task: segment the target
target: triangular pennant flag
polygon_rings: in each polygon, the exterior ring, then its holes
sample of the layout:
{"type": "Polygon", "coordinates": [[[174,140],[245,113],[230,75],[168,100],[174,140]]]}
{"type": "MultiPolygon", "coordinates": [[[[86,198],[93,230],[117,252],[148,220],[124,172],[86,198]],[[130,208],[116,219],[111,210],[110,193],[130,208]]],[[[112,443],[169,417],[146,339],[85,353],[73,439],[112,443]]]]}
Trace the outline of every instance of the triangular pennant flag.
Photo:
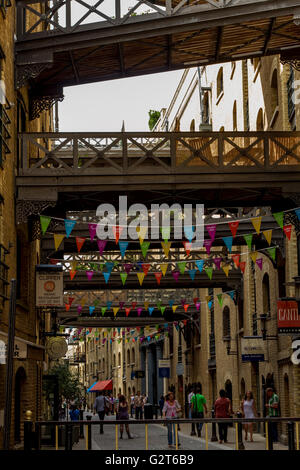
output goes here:
{"type": "Polygon", "coordinates": [[[177,308],[178,308],[178,305],[173,305],[172,307],[173,313],[175,313],[177,308]]]}
{"type": "Polygon", "coordinates": [[[140,287],[143,283],[143,282],[145,275],[144,273],[137,273],[138,278],[140,285],[140,287]]]}
{"type": "Polygon", "coordinates": [[[240,254],[234,254],[236,255],[232,255],[232,258],[237,269],[239,266],[240,254]]]}
{"type": "Polygon", "coordinates": [[[127,318],[129,316],[131,309],[131,307],[127,307],[129,308],[125,308],[126,316],[127,318]]]}
{"type": "Polygon", "coordinates": [[[183,244],[187,255],[188,257],[192,248],[192,243],[190,242],[184,241],[183,244]]]}
{"type": "Polygon", "coordinates": [[[242,262],[240,262],[239,266],[243,274],[244,274],[246,265],[246,262],[244,261],[242,262]]]}
{"type": "Polygon", "coordinates": [[[141,227],[136,227],[136,232],[137,230],[139,240],[141,245],[142,245],[143,242],[146,235],[147,235],[148,231],[148,227],[140,226],[141,227]]]}
{"type": "Polygon", "coordinates": [[[144,258],[146,258],[146,255],[150,245],[150,242],[145,242],[141,243],[141,250],[144,258]]]}
{"type": "Polygon", "coordinates": [[[247,244],[249,249],[251,250],[252,242],[253,235],[251,234],[247,234],[243,236],[245,237],[244,238],[247,244]]]}
{"type": "Polygon", "coordinates": [[[181,304],[183,307],[186,302],[186,299],[181,299],[181,304]]]}
{"type": "Polygon", "coordinates": [[[283,229],[284,219],[284,213],[282,212],[277,212],[272,214],[279,226],[283,229]]]}
{"type": "Polygon", "coordinates": [[[93,311],[94,313],[95,307],[94,306],[90,306],[89,309],[89,314],[92,315],[93,311]]]}
{"type": "Polygon", "coordinates": [[[217,269],[219,270],[221,265],[222,258],[220,257],[216,257],[218,258],[214,258],[213,261],[214,262],[217,269]]]}
{"type": "Polygon", "coordinates": [[[255,264],[257,257],[258,254],[257,251],[253,251],[255,252],[250,253],[250,256],[254,264],[255,264]]]}
{"type": "MultiPolygon", "coordinates": [[[[119,304],[120,309],[122,310],[124,306],[125,302],[124,301],[120,301],[119,304]]],[[[119,332],[120,334],[120,331],[119,332]]]]}
{"type": "Polygon", "coordinates": [[[150,315],[152,315],[152,314],[155,309],[155,307],[149,307],[148,310],[150,315]]]}
{"type": "Polygon", "coordinates": [[[51,221],[51,218],[46,216],[40,216],[40,223],[42,231],[42,235],[44,235],[51,221]]]}
{"type": "Polygon", "coordinates": [[[134,266],[130,263],[125,263],[124,266],[124,268],[127,274],[129,274],[131,269],[132,269],[132,266],[134,266]]]}
{"type": "Polygon", "coordinates": [[[295,209],[295,212],[297,216],[298,220],[300,220],[300,208],[296,208],[298,209],[295,209]]]}
{"type": "Polygon", "coordinates": [[[78,252],[80,252],[83,245],[86,239],[81,237],[76,237],[76,243],[78,252]]]}
{"type": "Polygon", "coordinates": [[[217,294],[217,298],[220,305],[222,308],[223,302],[223,294],[219,293],[221,294],[217,294]]]}
{"type": "Polygon", "coordinates": [[[166,263],[162,263],[164,264],[160,264],[160,266],[163,276],[165,276],[168,266],[168,264],[166,263]]]}
{"type": "Polygon", "coordinates": [[[183,309],[184,307],[184,309],[187,314],[188,306],[189,308],[189,304],[184,304],[183,309]]]}
{"type": "Polygon", "coordinates": [[[91,241],[93,241],[96,235],[97,226],[98,225],[94,223],[90,223],[88,224],[90,236],[91,241]]]}
{"type": "Polygon", "coordinates": [[[107,240],[97,240],[98,248],[100,255],[102,255],[104,250],[107,243],[107,240]]]}
{"type": "Polygon", "coordinates": [[[233,237],[237,236],[236,235],[237,229],[239,225],[239,221],[233,221],[235,222],[230,222],[228,223],[233,237]]]}
{"type": "Polygon", "coordinates": [[[260,232],[262,217],[260,216],[252,218],[251,217],[251,221],[254,228],[257,234],[261,233],[260,232]]]}
{"type": "Polygon", "coordinates": [[[289,241],[291,240],[292,229],[292,225],[290,223],[289,225],[285,225],[283,228],[284,232],[286,235],[289,241]]]}
{"type": "Polygon", "coordinates": [[[177,282],[180,274],[178,271],[174,271],[173,270],[172,275],[176,282],[177,282]]]}
{"type": "Polygon", "coordinates": [[[121,280],[124,287],[128,274],[126,273],[120,273],[121,280]]]}
{"type": "Polygon", "coordinates": [[[107,309],[107,307],[101,307],[101,312],[103,317],[107,309]]]}
{"type": "Polygon", "coordinates": [[[103,272],[103,274],[106,284],[108,283],[109,278],[111,274],[111,272],[103,272]]]}
{"type": "Polygon", "coordinates": [[[122,258],[124,258],[125,254],[126,251],[129,244],[129,242],[125,241],[119,241],[119,247],[121,254],[122,258]]]}
{"type": "Polygon", "coordinates": [[[233,238],[232,236],[227,236],[229,237],[223,237],[223,240],[229,252],[230,254],[232,250],[233,238]]]}
{"type": "Polygon", "coordinates": [[[193,281],[194,281],[197,270],[196,269],[192,269],[188,271],[189,274],[192,280],[193,281]]]}
{"type": "Polygon", "coordinates": [[[267,248],[267,250],[269,253],[271,257],[275,262],[276,260],[276,247],[271,247],[267,248]]]}
{"type": "Polygon", "coordinates": [[[95,271],[86,271],[86,275],[89,281],[92,279],[94,272],[95,271]]]}
{"type": "Polygon", "coordinates": [[[202,272],[205,260],[197,260],[195,263],[200,273],[202,272]]]}
{"type": "Polygon", "coordinates": [[[192,299],[194,300],[193,301],[196,306],[197,301],[198,303],[199,298],[197,297],[192,299]]]}
{"type": "Polygon", "coordinates": [[[107,304],[107,308],[109,311],[112,305],[112,301],[107,301],[106,306],[107,304]]]}
{"type": "Polygon", "coordinates": [[[157,304],[156,304],[158,309],[160,309],[161,305],[161,301],[158,301],[157,304]]]}
{"type": "MultiPolygon", "coordinates": [[[[189,240],[190,244],[194,236],[194,228],[191,226],[184,226],[184,231],[185,237],[189,240]]],[[[185,243],[184,241],[183,243],[185,243]]]]}
{"type": "Polygon", "coordinates": [[[145,310],[148,310],[149,306],[149,302],[147,300],[146,302],[145,300],[144,305],[145,310]]]}
{"type": "Polygon", "coordinates": [[[171,308],[174,304],[174,301],[175,300],[171,299],[169,301],[169,305],[171,308]]]}
{"type": "Polygon", "coordinates": [[[57,251],[62,242],[65,237],[65,235],[61,234],[54,234],[54,241],[55,247],[55,251],[57,251]]]}
{"type": "Polygon", "coordinates": [[[112,228],[116,243],[117,244],[121,235],[123,231],[123,227],[117,226],[113,226],[112,228]]]}
{"type": "Polygon", "coordinates": [[[211,309],[213,305],[213,303],[214,302],[210,301],[208,303],[208,308],[211,309]]]}
{"type": "Polygon", "coordinates": [[[256,262],[256,263],[260,270],[262,270],[263,264],[263,258],[259,258],[261,259],[257,259],[256,262]]]}
{"type": "Polygon", "coordinates": [[[108,273],[111,273],[113,268],[114,268],[114,262],[106,262],[105,265],[106,268],[108,273]]]}
{"type": "Polygon", "coordinates": [[[212,267],[209,267],[205,269],[205,271],[208,276],[210,280],[212,279],[213,269],[212,267]]]}
{"type": "Polygon", "coordinates": [[[269,245],[271,245],[272,237],[272,229],[268,229],[270,230],[263,231],[263,234],[265,238],[269,245]]]}
{"type": "Polygon", "coordinates": [[[206,239],[205,241],[204,239],[203,245],[206,249],[207,254],[211,254],[210,253],[211,248],[213,241],[211,238],[210,240],[206,239]]]}
{"type": "Polygon", "coordinates": [[[162,306],[160,309],[162,314],[163,315],[166,308],[166,306],[162,306]]]}
{"type": "Polygon", "coordinates": [[[73,302],[75,299],[76,298],[70,297],[69,296],[68,301],[69,305],[71,306],[73,302]]]}
{"type": "Polygon", "coordinates": [[[78,314],[80,315],[82,311],[83,307],[80,305],[78,305],[77,308],[78,314]]]}
{"type": "Polygon", "coordinates": [[[132,309],[135,310],[137,303],[138,302],[132,302],[132,309]]]}
{"type": "Polygon", "coordinates": [[[215,224],[210,224],[212,225],[208,225],[207,224],[206,229],[208,232],[211,240],[214,241],[216,232],[217,225],[215,224]]]}
{"type": "Polygon", "coordinates": [[[71,270],[70,273],[70,279],[73,280],[75,276],[77,271],[75,270],[71,270]]]}
{"type": "Polygon", "coordinates": [[[234,300],[235,291],[231,291],[229,293],[228,291],[228,295],[232,298],[230,299],[234,300]]]}
{"type": "Polygon", "coordinates": [[[206,302],[208,302],[212,299],[211,295],[207,295],[209,296],[206,296],[206,302]]]}
{"type": "Polygon", "coordinates": [[[195,306],[197,311],[199,311],[201,304],[201,302],[196,302],[195,306]]]}
{"type": "Polygon", "coordinates": [[[138,316],[140,316],[142,311],[143,311],[143,308],[141,307],[140,306],[137,310],[138,316]]]}
{"type": "Polygon", "coordinates": [[[160,272],[156,272],[158,273],[154,273],[156,280],[158,285],[160,285],[161,280],[162,276],[162,273],[160,272]]]}
{"type": "Polygon", "coordinates": [[[165,243],[167,243],[170,237],[170,233],[171,231],[170,227],[166,227],[164,226],[160,228],[161,233],[165,243]]]}
{"type": "Polygon", "coordinates": [[[161,242],[161,244],[165,255],[167,258],[171,247],[171,242],[161,242]]]}
{"type": "Polygon", "coordinates": [[[72,270],[76,270],[78,262],[79,261],[74,260],[76,261],[72,261],[71,264],[71,268],[72,270]]]}
{"type": "Polygon", "coordinates": [[[179,269],[181,274],[184,274],[186,263],[187,262],[182,261],[180,262],[178,262],[177,265],[179,269]]]}
{"type": "Polygon", "coordinates": [[[222,267],[223,270],[226,276],[227,277],[228,277],[230,269],[230,266],[228,265],[226,265],[222,267]]]}
{"type": "Polygon", "coordinates": [[[65,219],[64,221],[65,225],[66,236],[68,239],[70,235],[75,225],[76,225],[76,221],[72,221],[72,220],[65,219]]]}
{"type": "Polygon", "coordinates": [[[145,275],[146,277],[151,266],[150,264],[144,264],[143,262],[142,267],[143,271],[145,275]]]}
{"type": "Polygon", "coordinates": [[[113,307],[113,312],[115,317],[118,312],[119,310],[119,307],[113,307]]]}
{"type": "Polygon", "coordinates": [[[81,306],[83,307],[85,305],[86,301],[85,297],[84,299],[83,297],[81,300],[81,306]]]}

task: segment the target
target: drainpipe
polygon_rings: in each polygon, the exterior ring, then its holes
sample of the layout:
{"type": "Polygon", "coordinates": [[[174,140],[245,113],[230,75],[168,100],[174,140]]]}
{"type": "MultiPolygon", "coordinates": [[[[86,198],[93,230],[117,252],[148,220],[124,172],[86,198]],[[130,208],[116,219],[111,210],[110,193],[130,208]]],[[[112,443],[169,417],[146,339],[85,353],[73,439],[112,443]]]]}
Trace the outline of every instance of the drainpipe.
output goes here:
{"type": "Polygon", "coordinates": [[[202,93],[201,76],[201,71],[200,67],[197,67],[198,77],[198,84],[199,96],[200,114],[200,125],[203,124],[203,110],[202,93]]]}

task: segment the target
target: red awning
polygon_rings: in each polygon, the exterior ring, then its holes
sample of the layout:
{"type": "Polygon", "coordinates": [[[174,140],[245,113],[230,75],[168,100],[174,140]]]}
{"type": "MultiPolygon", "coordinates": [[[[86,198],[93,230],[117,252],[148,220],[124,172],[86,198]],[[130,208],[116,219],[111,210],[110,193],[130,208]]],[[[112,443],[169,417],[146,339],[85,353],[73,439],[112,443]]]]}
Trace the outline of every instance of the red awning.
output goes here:
{"type": "Polygon", "coordinates": [[[112,384],[112,380],[107,380],[105,381],[99,381],[94,384],[88,391],[90,392],[94,392],[108,390],[112,390],[113,386],[112,384]]]}

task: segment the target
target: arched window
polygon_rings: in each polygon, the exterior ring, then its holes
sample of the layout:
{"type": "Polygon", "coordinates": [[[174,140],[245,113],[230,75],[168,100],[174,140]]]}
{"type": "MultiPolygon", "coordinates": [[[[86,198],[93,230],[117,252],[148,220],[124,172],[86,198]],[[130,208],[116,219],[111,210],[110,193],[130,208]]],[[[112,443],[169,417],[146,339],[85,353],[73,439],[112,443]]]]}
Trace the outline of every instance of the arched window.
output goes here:
{"type": "Polygon", "coordinates": [[[233,110],[233,131],[237,131],[237,105],[236,101],[234,101],[233,110]]]}
{"type": "Polygon", "coordinates": [[[218,98],[223,91],[223,68],[222,66],[219,70],[217,77],[217,96],[218,98]]]}
{"type": "Polygon", "coordinates": [[[209,97],[208,92],[206,92],[204,93],[203,102],[203,111],[202,120],[203,124],[209,124],[210,119],[209,106],[209,97]]]}
{"type": "Polygon", "coordinates": [[[241,380],[241,399],[244,399],[245,395],[246,391],[245,393],[245,381],[243,377],[241,380]]]}
{"type": "Polygon", "coordinates": [[[136,349],[132,348],[132,362],[134,365],[135,361],[135,350],[136,349]]]}
{"type": "Polygon", "coordinates": [[[232,402],[232,384],[230,380],[227,380],[225,383],[225,387],[226,397],[230,399],[232,402]]]}
{"type": "Polygon", "coordinates": [[[226,305],[223,310],[223,337],[231,336],[230,335],[230,310],[226,305]]]}
{"type": "Polygon", "coordinates": [[[277,69],[274,69],[271,80],[271,97],[272,115],[279,103],[278,100],[278,76],[277,69]]]}
{"type": "Polygon", "coordinates": [[[263,301],[263,313],[266,314],[271,311],[270,304],[270,290],[269,275],[266,273],[265,272],[262,283],[263,301]]]}
{"type": "Polygon", "coordinates": [[[118,366],[121,366],[121,354],[119,351],[118,356],[118,366]]]}
{"type": "Polygon", "coordinates": [[[128,349],[127,352],[127,363],[129,366],[130,362],[130,349],[128,349]]]}
{"type": "Polygon", "coordinates": [[[260,108],[257,115],[256,124],[256,130],[259,131],[263,131],[264,129],[264,125],[263,112],[262,108],[260,108]]]}
{"type": "Polygon", "coordinates": [[[131,387],[128,387],[128,399],[130,399],[131,395],[131,387]]]}
{"type": "Polygon", "coordinates": [[[102,361],[103,369],[101,370],[105,371],[105,361],[104,357],[102,361]]]}
{"type": "Polygon", "coordinates": [[[193,132],[195,131],[195,120],[194,118],[191,122],[190,127],[190,131],[193,132]]]}
{"type": "Polygon", "coordinates": [[[114,353],[113,358],[113,367],[116,367],[116,356],[114,353]]]}

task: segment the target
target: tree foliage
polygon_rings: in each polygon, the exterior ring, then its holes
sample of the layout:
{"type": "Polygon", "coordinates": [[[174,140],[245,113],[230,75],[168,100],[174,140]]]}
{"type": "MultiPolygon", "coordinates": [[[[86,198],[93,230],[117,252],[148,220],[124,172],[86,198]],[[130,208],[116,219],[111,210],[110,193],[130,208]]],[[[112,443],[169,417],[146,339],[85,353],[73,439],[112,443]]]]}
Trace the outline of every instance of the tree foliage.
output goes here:
{"type": "MultiPolygon", "coordinates": [[[[55,375],[58,381],[58,385],[59,401],[62,402],[64,398],[68,401],[72,400],[79,401],[82,397],[82,390],[77,376],[71,373],[68,364],[64,363],[57,363],[48,371],[49,375],[55,375]]],[[[50,396],[54,391],[54,384],[46,380],[43,385],[46,396],[49,401],[50,396]]]]}
{"type": "Polygon", "coordinates": [[[154,127],[155,127],[155,125],[159,119],[161,114],[159,111],[155,110],[151,110],[147,113],[149,114],[149,118],[148,125],[151,132],[154,127]]]}

